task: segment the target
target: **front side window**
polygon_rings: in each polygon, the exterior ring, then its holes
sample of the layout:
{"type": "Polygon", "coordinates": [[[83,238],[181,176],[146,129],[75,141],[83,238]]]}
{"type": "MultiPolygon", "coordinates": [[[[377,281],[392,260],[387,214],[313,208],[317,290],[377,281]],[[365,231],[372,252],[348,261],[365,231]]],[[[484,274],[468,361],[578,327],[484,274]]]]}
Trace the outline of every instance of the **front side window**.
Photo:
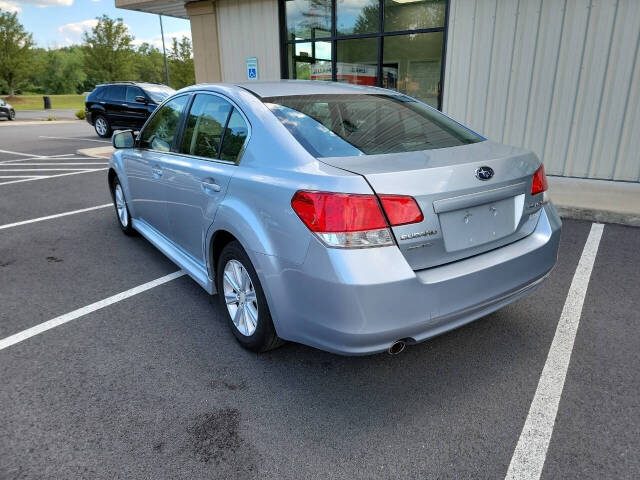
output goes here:
{"type": "Polygon", "coordinates": [[[126,97],[126,101],[129,103],[136,103],[136,97],[140,96],[145,97],[145,96],[142,90],[138,87],[127,87],[126,97]]]}
{"type": "Polygon", "coordinates": [[[325,157],[367,155],[408,152],[457,146],[482,141],[482,137],[424,104],[404,95],[368,94],[330,94],[326,95],[288,96],[264,98],[264,102],[295,138],[315,157],[325,157]]]}
{"type": "Polygon", "coordinates": [[[170,151],[178,128],[181,114],[188,100],[188,96],[184,95],[169,101],[159,109],[156,112],[144,129],[141,134],[140,141],[140,147],[157,151],[166,152],[170,151]]]}
{"type": "Polygon", "coordinates": [[[232,107],[230,103],[218,96],[203,94],[199,94],[195,98],[189,113],[182,141],[182,153],[213,159],[219,158],[221,140],[224,129],[232,107]]]}

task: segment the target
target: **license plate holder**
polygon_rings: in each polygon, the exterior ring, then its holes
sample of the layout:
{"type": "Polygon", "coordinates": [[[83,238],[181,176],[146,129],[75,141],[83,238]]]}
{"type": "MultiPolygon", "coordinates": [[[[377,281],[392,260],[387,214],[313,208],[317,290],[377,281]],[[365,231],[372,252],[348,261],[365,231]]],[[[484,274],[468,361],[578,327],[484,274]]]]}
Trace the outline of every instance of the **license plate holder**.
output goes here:
{"type": "Polygon", "coordinates": [[[501,200],[438,214],[446,251],[451,252],[471,248],[501,239],[515,232],[519,221],[521,212],[516,212],[517,197],[511,197],[501,200]]]}

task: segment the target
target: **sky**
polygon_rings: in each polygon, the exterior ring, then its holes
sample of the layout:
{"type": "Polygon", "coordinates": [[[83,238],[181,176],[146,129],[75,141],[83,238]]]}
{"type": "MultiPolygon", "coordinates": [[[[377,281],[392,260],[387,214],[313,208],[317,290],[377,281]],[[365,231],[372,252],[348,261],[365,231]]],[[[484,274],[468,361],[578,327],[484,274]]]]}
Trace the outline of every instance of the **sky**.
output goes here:
{"type": "MultiPolygon", "coordinates": [[[[145,42],[149,42],[161,48],[161,41],[159,20],[157,15],[114,8],[114,0],[0,0],[0,10],[14,12],[18,12],[18,18],[27,31],[31,32],[37,45],[46,48],[57,48],[82,43],[82,35],[84,31],[91,28],[96,22],[95,18],[104,14],[114,18],[122,18],[124,23],[128,25],[130,32],[135,38],[135,45],[145,42]]],[[[163,17],[163,22],[167,47],[171,42],[170,37],[176,36],[180,39],[183,35],[191,37],[189,20],[167,17],[163,17]]]]}

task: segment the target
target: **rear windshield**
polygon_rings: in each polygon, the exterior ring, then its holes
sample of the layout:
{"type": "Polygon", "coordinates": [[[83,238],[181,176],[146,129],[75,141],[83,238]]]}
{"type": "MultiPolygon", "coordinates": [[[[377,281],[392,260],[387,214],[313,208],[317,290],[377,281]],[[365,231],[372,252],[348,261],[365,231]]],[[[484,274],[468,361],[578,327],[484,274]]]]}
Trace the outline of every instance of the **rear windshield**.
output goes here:
{"type": "Polygon", "coordinates": [[[382,94],[330,94],[326,95],[284,96],[263,98],[264,102],[296,139],[315,157],[353,156],[407,152],[451,147],[483,141],[482,137],[445,116],[436,110],[404,95],[382,94]]]}

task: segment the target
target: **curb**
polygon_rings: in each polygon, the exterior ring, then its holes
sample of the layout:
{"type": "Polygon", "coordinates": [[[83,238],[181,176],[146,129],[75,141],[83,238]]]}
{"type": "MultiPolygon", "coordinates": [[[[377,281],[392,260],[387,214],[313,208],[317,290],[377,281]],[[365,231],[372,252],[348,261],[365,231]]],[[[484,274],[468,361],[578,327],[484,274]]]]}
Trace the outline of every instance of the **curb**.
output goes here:
{"type": "Polygon", "coordinates": [[[110,159],[111,155],[114,151],[114,148],[111,146],[107,146],[103,147],[99,147],[84,149],[77,150],[77,154],[97,158],[105,159],[110,159]]]}
{"type": "Polygon", "coordinates": [[[16,120],[14,121],[8,121],[0,122],[0,127],[7,126],[5,127],[12,126],[20,126],[41,125],[64,124],[80,122],[82,120],[50,120],[52,121],[44,120],[35,120],[31,121],[27,120],[24,121],[16,120]]]}
{"type": "Polygon", "coordinates": [[[610,211],[576,207],[559,205],[554,202],[554,206],[561,217],[571,219],[584,220],[601,223],[610,223],[636,227],[640,227],[640,216],[634,214],[610,211]]]}

